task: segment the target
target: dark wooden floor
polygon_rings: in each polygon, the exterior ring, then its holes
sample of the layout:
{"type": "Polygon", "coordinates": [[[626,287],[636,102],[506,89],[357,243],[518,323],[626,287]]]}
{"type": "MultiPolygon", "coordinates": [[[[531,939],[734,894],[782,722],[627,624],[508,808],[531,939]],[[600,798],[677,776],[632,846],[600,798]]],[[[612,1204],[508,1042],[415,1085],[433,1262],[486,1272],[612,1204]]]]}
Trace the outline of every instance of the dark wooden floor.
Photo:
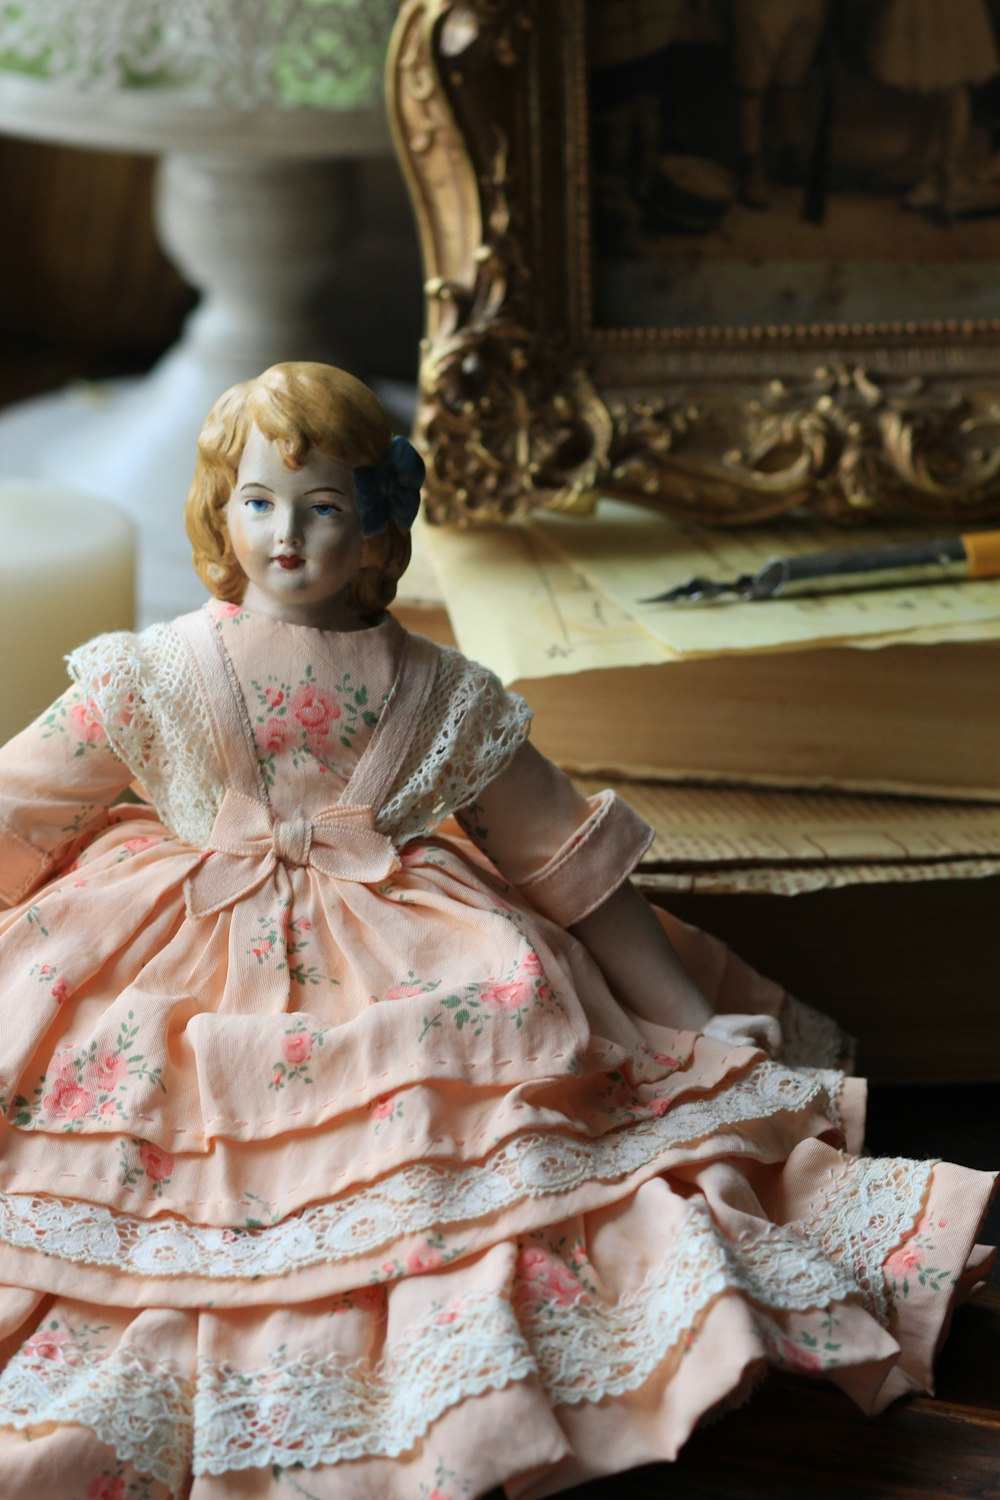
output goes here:
{"type": "MultiPolygon", "coordinates": [[[[772,1376],[744,1407],[695,1434],[675,1464],[651,1466],[565,1492],[565,1500],[898,1500],[1000,1500],[1000,1273],[995,1272],[988,1290],[956,1312],[951,1334],[939,1361],[937,1396],[900,1402],[874,1420],[864,1417],[842,1393],[819,1382],[772,1376]]],[[[1000,1085],[872,1089],[868,1146],[875,1154],[942,1157],[980,1168],[1000,1167],[1000,1085]]],[[[983,1238],[992,1244],[1000,1240],[1000,1202],[995,1201],[983,1238]]]]}
{"type": "Polygon", "coordinates": [[[839,1392],[820,1383],[775,1376],[744,1407],[695,1434],[674,1465],[651,1466],[565,1492],[565,1500],[777,1500],[981,1500],[1000,1500],[1000,1293],[993,1288],[956,1313],[952,1334],[939,1363],[938,1396],[899,1403],[877,1418],[868,1420],[839,1392]]]}

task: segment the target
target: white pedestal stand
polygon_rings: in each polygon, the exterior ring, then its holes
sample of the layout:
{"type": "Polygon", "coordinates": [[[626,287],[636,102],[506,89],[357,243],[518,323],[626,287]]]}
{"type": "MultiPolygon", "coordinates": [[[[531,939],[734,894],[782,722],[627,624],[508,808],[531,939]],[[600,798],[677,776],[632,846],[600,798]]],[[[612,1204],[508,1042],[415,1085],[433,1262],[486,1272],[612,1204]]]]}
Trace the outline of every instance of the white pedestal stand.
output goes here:
{"type": "Polygon", "coordinates": [[[380,109],[347,114],[319,110],[241,111],[120,95],[92,98],[14,76],[0,79],[0,130],[64,143],[155,152],[161,157],[155,211],[162,245],[203,297],[176,345],[145,378],[35,399],[0,413],[0,476],[46,479],[86,488],[120,502],[139,529],[139,622],[168,618],[203,601],[205,592],[192,571],[181,511],[193,470],[197,432],[213,401],[225,388],[283,359],[332,358],[312,306],[317,287],[332,276],[338,251],[350,233],[356,158],[389,153],[389,133],[380,109]]]}

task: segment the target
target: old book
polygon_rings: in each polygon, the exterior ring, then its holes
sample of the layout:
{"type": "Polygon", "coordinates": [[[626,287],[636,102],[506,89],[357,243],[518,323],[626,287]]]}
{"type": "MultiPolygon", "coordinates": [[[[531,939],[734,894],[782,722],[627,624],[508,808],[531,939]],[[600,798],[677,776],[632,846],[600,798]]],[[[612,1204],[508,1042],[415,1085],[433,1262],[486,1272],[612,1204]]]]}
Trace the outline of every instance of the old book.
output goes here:
{"type": "MultiPolygon", "coordinates": [[[[531,737],[540,750],[566,769],[584,774],[602,771],[628,778],[842,788],[1000,801],[1000,641],[956,641],[861,650],[844,647],[706,657],[648,665],[601,668],[565,675],[515,679],[510,686],[528,699],[535,713],[531,737]]],[[[396,610],[407,627],[448,645],[455,640],[446,608],[438,601],[407,601],[396,610]]]]}
{"type": "Polygon", "coordinates": [[[792,786],[826,786],[1000,801],[1000,642],[892,646],[875,652],[842,648],[723,656],[514,682],[535,709],[533,739],[541,750],[567,769],[615,771],[628,777],[740,782],[792,786]]]}
{"type": "MultiPolygon", "coordinates": [[[[601,524],[559,529],[560,547],[554,550],[540,523],[459,534],[426,528],[421,541],[437,572],[426,577],[403,604],[404,622],[443,641],[453,634],[465,652],[495,669],[535,710],[533,741],[550,757],[573,772],[608,771],[628,777],[873,790],[1000,800],[1000,582],[912,590],[683,614],[653,630],[637,607],[625,607],[660,575],[667,584],[702,555],[689,550],[643,571],[640,565],[646,526],[601,524]],[[618,554],[602,555],[618,539],[618,554]],[[564,536],[573,536],[573,558],[564,536]]],[[[770,545],[754,537],[725,558],[730,568],[770,545]]]]}

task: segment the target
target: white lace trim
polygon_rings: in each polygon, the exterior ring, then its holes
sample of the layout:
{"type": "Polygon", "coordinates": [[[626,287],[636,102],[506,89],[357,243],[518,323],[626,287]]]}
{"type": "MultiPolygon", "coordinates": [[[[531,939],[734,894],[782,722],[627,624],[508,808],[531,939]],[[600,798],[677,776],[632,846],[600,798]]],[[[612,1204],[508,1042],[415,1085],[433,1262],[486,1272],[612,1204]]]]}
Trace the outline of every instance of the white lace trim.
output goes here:
{"type": "Polygon", "coordinates": [[[831,1017],[787,994],[783,998],[779,1018],[782,1036],[780,1059],[784,1065],[793,1068],[807,1067],[853,1071],[855,1048],[855,1039],[845,1033],[831,1017]]]}
{"type": "Polygon", "coordinates": [[[718,1296],[740,1292],[756,1305],[773,1311],[794,1312],[823,1309],[858,1292],[850,1275],[818,1250],[804,1243],[792,1230],[763,1224],[760,1233],[748,1234],[734,1247],[712,1221],[708,1208],[694,1201],[672,1244],[664,1245],[660,1269],[636,1292],[611,1305],[583,1297],[571,1306],[528,1308],[522,1318],[523,1327],[537,1357],[540,1379],[553,1404],[578,1404],[637,1389],[718,1296]]]}
{"type": "MultiPolygon", "coordinates": [[[[190,1461],[196,1474],[218,1475],[251,1468],[329,1465],[366,1456],[396,1456],[411,1449],[437,1418],[466,1398],[534,1376],[554,1406],[598,1401],[640,1387],[721,1295],[740,1293],[755,1307],[762,1329],[775,1329],[768,1314],[824,1311],[859,1291],[849,1268],[800,1239],[793,1229],[764,1224],[732,1245],[714,1223],[706,1206],[695,1201],[662,1246],[661,1265],[637,1291],[612,1304],[602,1300],[561,1265],[555,1296],[517,1273],[510,1296],[491,1289],[463,1293],[443,1306],[436,1306],[398,1340],[380,1362],[277,1348],[265,1366],[247,1371],[212,1359],[198,1364],[193,1404],[189,1385],[169,1368],[120,1350],[108,1355],[62,1344],[53,1360],[17,1354],[0,1380],[0,1421],[21,1427],[48,1421],[77,1421],[95,1431],[116,1453],[177,1491],[190,1461]]],[[[891,1188],[886,1200],[870,1199],[897,1241],[907,1233],[907,1211],[891,1188]]]]}
{"type": "Polygon", "coordinates": [[[177,1494],[190,1464],[192,1393],[190,1381],[182,1379],[167,1363],[150,1359],[133,1349],[119,1349],[107,1355],[68,1343],[52,1347],[52,1357],[40,1358],[23,1349],[12,1357],[0,1377],[0,1424],[20,1429],[48,1424],[76,1423],[88,1428],[122,1460],[133,1463],[140,1472],[151,1475],[177,1494]]]}
{"type": "MultiPolygon", "coordinates": [[[[186,643],[172,625],[156,625],[137,635],[118,633],[101,636],[73,652],[67,659],[71,673],[85,691],[114,748],[142,784],[166,825],[190,843],[205,847],[225,791],[199,678],[186,643]]],[[[434,684],[410,748],[386,802],[376,815],[376,826],[399,843],[435,828],[445,817],[469,804],[508,764],[525,735],[532,715],[524,699],[507,693],[493,673],[449,649],[442,647],[434,684]]]]}
{"type": "Polygon", "coordinates": [[[393,1355],[376,1366],[275,1354],[267,1367],[249,1373],[203,1363],[195,1405],[195,1472],[220,1474],[232,1469],[298,1462],[310,1467],[373,1454],[394,1456],[409,1449],[441,1413],[468,1396],[535,1374],[553,1405],[593,1402],[640,1387],[717,1296],[737,1291],[772,1311],[804,1311],[847,1298],[856,1290],[848,1274],[786,1230],[774,1226],[736,1248],[728,1244],[704,1206],[695,1204],[663,1251],[662,1268],[632,1295],[610,1304],[587,1294],[582,1284],[574,1301],[533,1303],[514,1290],[519,1322],[505,1298],[488,1294],[460,1299],[461,1309],[431,1315],[393,1355]]]}
{"type": "Polygon", "coordinates": [[[281,0],[281,4],[247,4],[245,0],[142,0],[42,0],[0,5],[0,50],[9,69],[37,74],[71,88],[101,94],[140,89],[184,90],[189,102],[246,110],[266,105],[275,108],[306,105],[346,109],[368,105],[377,92],[396,0],[364,0],[364,4],[346,5],[340,0],[281,0]]]}
{"type": "MultiPolygon", "coordinates": [[[[840,1104],[845,1075],[843,1071],[830,1067],[797,1067],[793,1070],[799,1075],[814,1080],[819,1084],[825,1099],[824,1111],[831,1124],[842,1133],[844,1125],[840,1104]]],[[[780,1063],[783,1068],[790,1066],[783,1058],[780,1063]]]]}
{"type": "Polygon", "coordinates": [[[421,721],[386,802],[376,818],[376,826],[401,841],[433,829],[448,815],[468,806],[509,763],[528,731],[532,712],[522,697],[508,693],[494,673],[449,648],[442,648],[436,675],[421,721]]]}
{"type": "Polygon", "coordinates": [[[889,1321],[892,1301],[882,1268],[889,1255],[912,1236],[925,1208],[935,1162],[896,1158],[877,1158],[848,1161],[832,1185],[826,1206],[805,1229],[809,1239],[831,1258],[850,1266],[853,1279],[869,1310],[885,1326],[889,1321]]]}
{"type": "Polygon", "coordinates": [[[87,695],[115,750],[141,783],[165,823],[182,838],[204,846],[224,794],[224,781],[215,753],[210,720],[198,678],[186,644],[175,629],[163,624],[151,627],[138,636],[123,632],[102,635],[74,651],[66,660],[71,673],[87,695]]]}
{"type": "Polygon", "coordinates": [[[787,1111],[829,1110],[833,1088],[830,1080],[796,1074],[764,1062],[718,1095],[677,1104],[663,1116],[633,1123],[592,1141],[557,1132],[525,1134],[506,1143],[482,1163],[418,1163],[334,1200],[313,1205],[273,1226],[237,1230],[200,1226],[181,1219],[141,1219],[86,1202],[17,1194],[0,1194],[0,1242],[68,1261],[111,1267],[126,1274],[168,1277],[198,1276],[221,1280],[280,1276],[321,1264],[342,1262],[377,1251],[403,1239],[494,1215],[528,1198],[559,1198],[590,1182],[616,1182],[649,1165],[666,1150],[697,1141],[727,1128],[787,1111]]]}
{"type": "Polygon", "coordinates": [[[522,1337],[515,1313],[506,1297],[493,1292],[462,1297],[457,1308],[429,1315],[404,1336],[388,1356],[377,1363],[301,1354],[289,1358],[283,1349],[276,1350],[266,1367],[248,1372],[207,1360],[200,1364],[195,1405],[194,1471],[198,1474],[218,1474],[255,1467],[329,1464],[371,1455],[394,1457],[410,1449],[434,1421],[459,1401],[534,1374],[535,1358],[522,1337]]]}

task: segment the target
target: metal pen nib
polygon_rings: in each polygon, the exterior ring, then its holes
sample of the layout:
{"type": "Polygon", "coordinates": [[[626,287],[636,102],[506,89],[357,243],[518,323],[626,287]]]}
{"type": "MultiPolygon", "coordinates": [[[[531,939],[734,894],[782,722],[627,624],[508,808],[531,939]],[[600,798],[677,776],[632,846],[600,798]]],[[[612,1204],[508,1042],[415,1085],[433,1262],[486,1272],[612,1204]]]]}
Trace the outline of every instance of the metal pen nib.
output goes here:
{"type": "Polygon", "coordinates": [[[919,542],[839,549],[767,559],[757,571],[724,581],[698,576],[639,603],[701,603],[729,594],[746,601],[773,599],[788,596],[842,592],[904,585],[1000,576],[1000,532],[983,532],[919,542]]]}

